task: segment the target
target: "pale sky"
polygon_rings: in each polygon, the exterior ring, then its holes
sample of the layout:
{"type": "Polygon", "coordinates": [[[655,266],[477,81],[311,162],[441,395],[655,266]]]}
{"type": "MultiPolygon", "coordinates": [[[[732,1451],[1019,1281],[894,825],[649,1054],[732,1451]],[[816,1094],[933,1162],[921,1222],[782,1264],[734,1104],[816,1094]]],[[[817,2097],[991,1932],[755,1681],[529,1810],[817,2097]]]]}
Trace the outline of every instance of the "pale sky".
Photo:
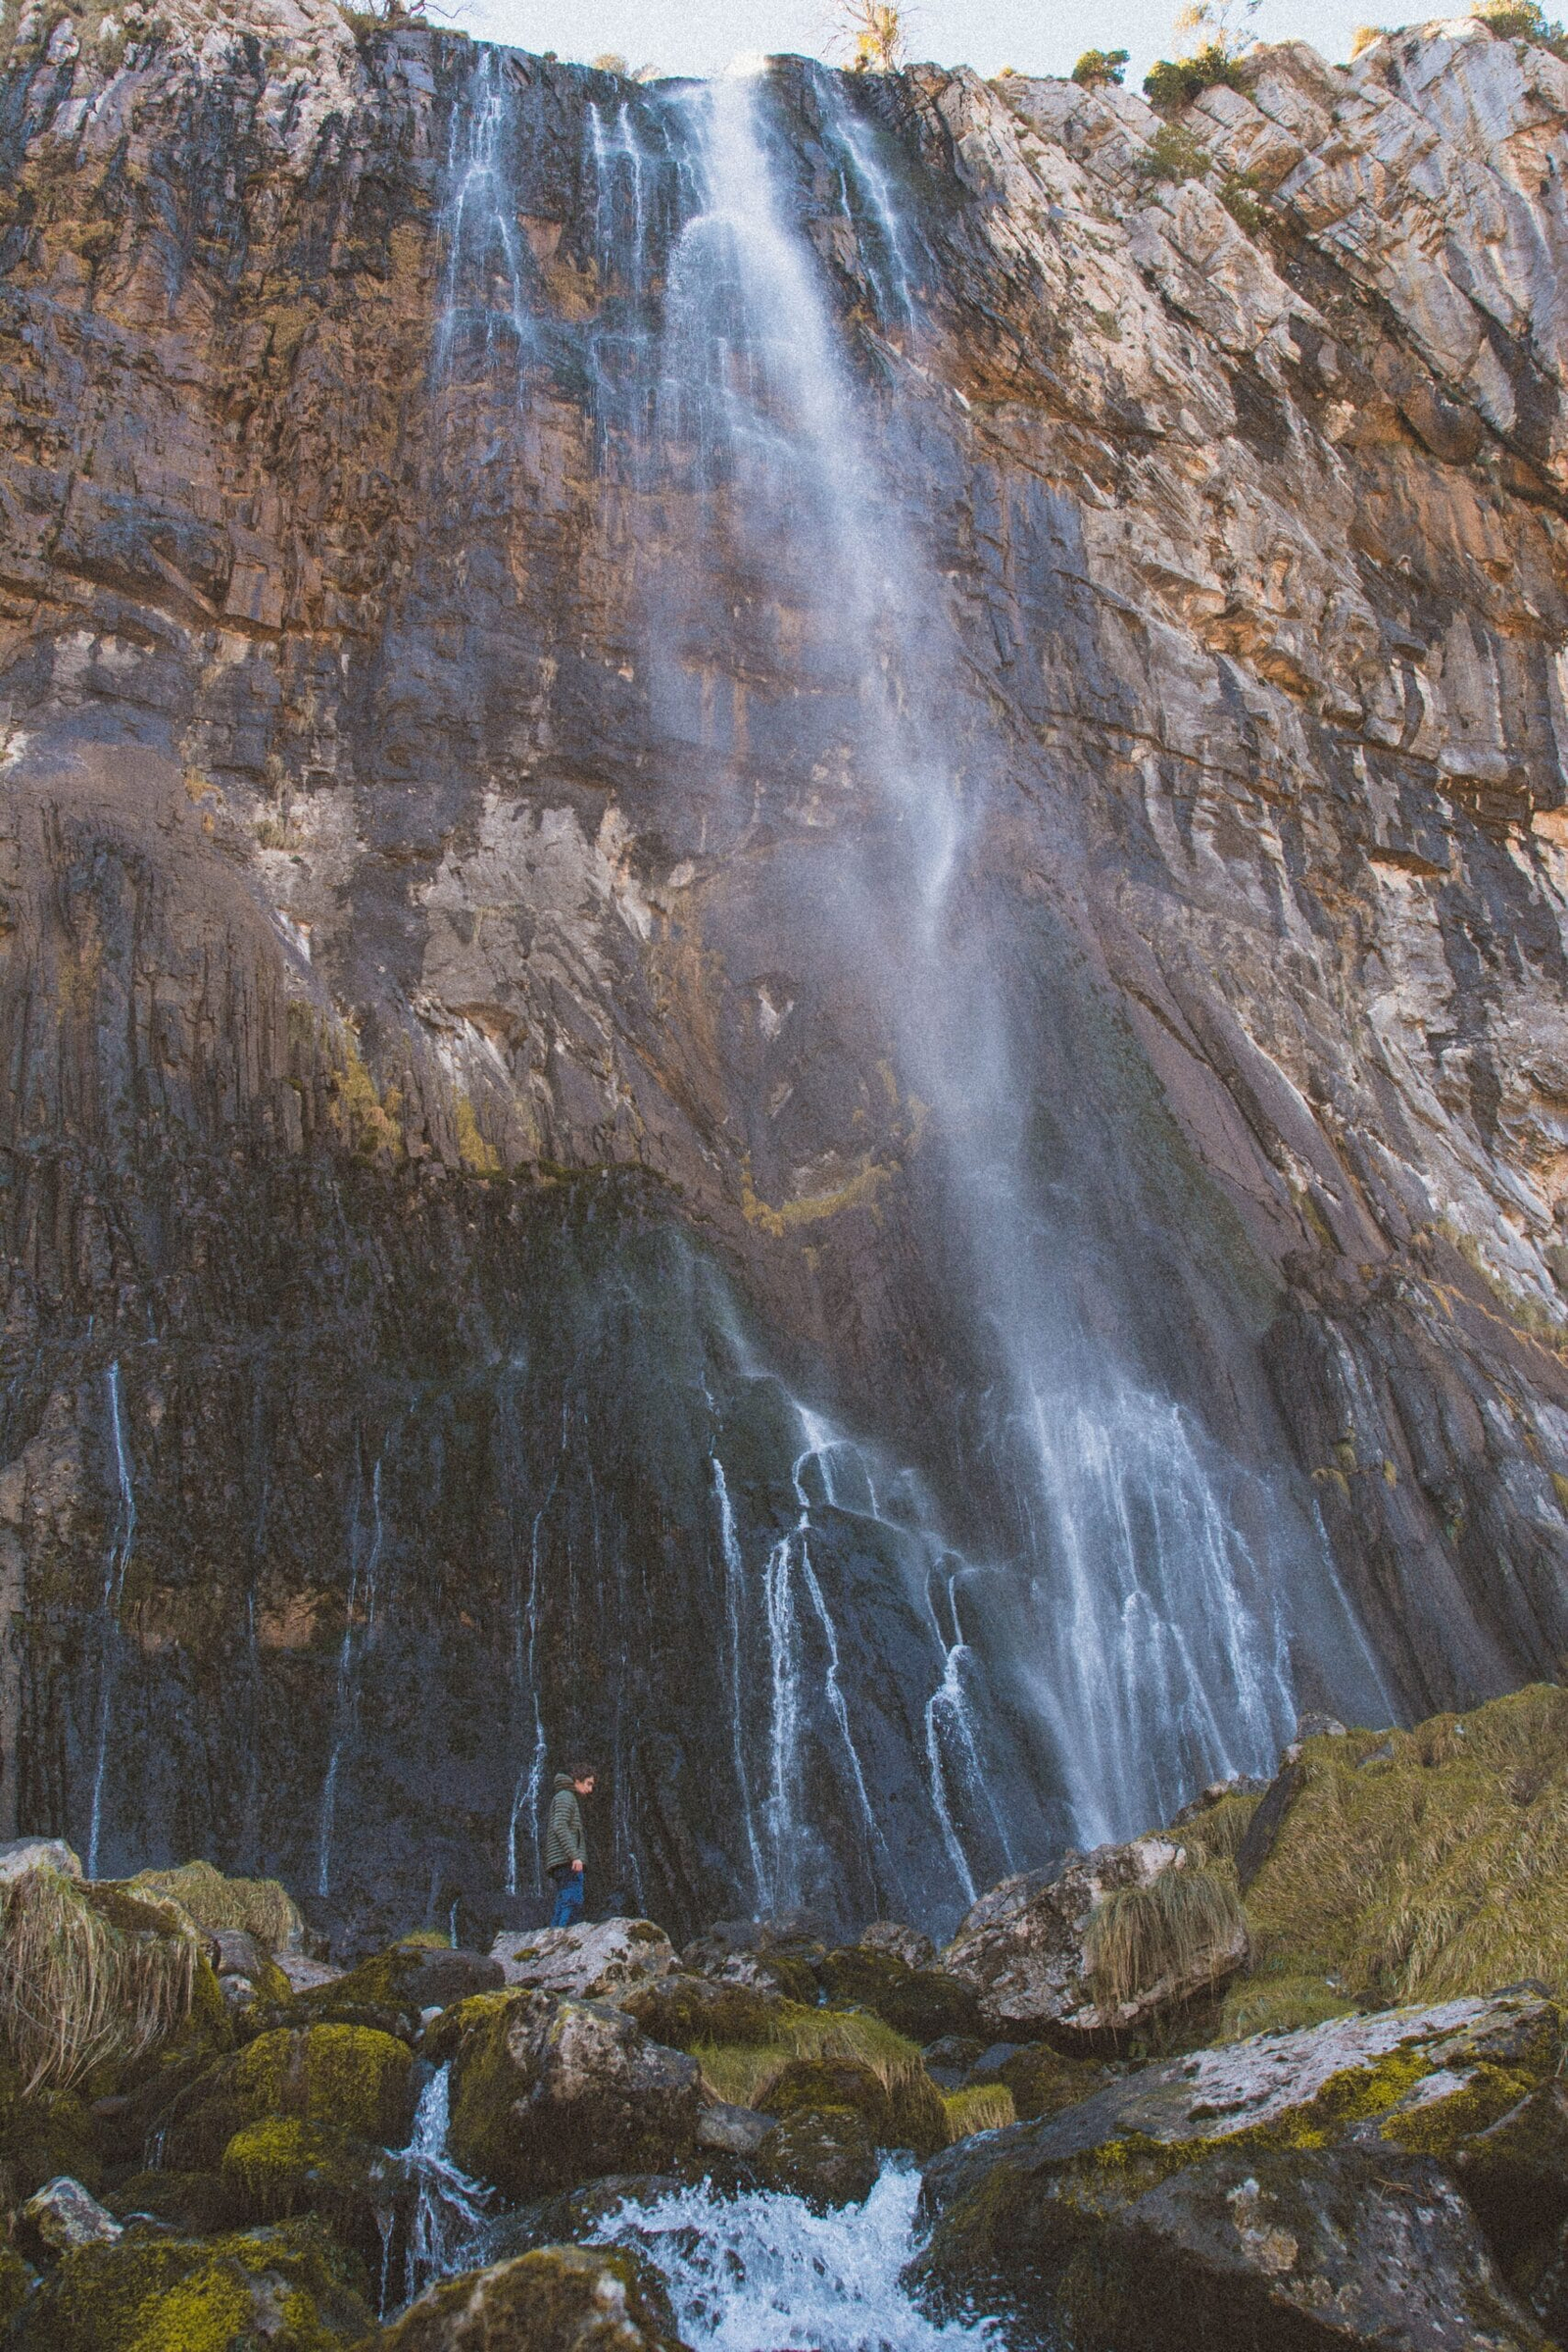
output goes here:
{"type": "MultiPolygon", "coordinates": [[[[469,0],[453,6],[453,19],[476,36],[585,61],[605,52],[623,54],[634,68],[649,62],[666,73],[704,74],[719,72],[736,54],[761,50],[829,53],[834,0],[469,0]]],[[[1022,73],[1066,74],[1085,48],[1126,48],[1133,56],[1127,81],[1134,88],[1156,57],[1172,54],[1171,21],[1176,0],[917,0],[909,9],[912,55],[948,64],[969,64],[989,76],[1007,65],[1022,73]]],[[[1303,37],[1337,63],[1348,57],[1351,30],[1363,21],[1400,23],[1399,12],[1380,18],[1374,0],[1264,0],[1253,26],[1261,38],[1303,37]]]]}

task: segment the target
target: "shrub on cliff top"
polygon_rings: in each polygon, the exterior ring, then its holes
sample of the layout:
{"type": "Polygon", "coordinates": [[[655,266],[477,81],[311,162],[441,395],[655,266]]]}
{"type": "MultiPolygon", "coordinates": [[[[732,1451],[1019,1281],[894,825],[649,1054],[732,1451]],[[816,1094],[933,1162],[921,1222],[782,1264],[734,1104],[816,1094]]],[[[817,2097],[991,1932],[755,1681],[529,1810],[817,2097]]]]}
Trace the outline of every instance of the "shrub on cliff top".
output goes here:
{"type": "Polygon", "coordinates": [[[1231,2034],[1259,2030],[1258,2016],[1285,2024],[1277,1998],[1293,1979],[1311,1987],[1315,2003],[1399,2003],[1484,1994],[1505,1984],[1536,1978],[1568,1998],[1568,1690],[1535,1685],[1463,1715],[1444,1714],[1405,1732],[1361,1732],[1305,1742],[1297,1788],[1271,1853],[1249,1889],[1246,1906],[1257,1966],[1226,1998],[1226,2029],[1231,2034]]]}
{"type": "Polygon", "coordinates": [[[1082,54],[1072,70],[1071,78],[1078,85],[1093,88],[1123,84],[1129,54],[1125,49],[1108,52],[1093,48],[1082,54]]]}
{"type": "Polygon", "coordinates": [[[1211,43],[1188,58],[1158,61],[1144,81],[1144,93],[1157,112],[1170,113],[1193,101],[1208,87],[1222,85],[1240,88],[1244,83],[1237,60],[1218,43],[1211,43]]]}
{"type": "Polygon", "coordinates": [[[1548,20],[1541,0],[1472,0],[1471,14],[1485,23],[1493,33],[1500,39],[1520,39],[1550,49],[1559,55],[1566,39],[1562,22],[1548,20]]]}
{"type": "Polygon", "coordinates": [[[69,2087],[99,2064],[138,2057],[169,2037],[189,2014],[201,1954],[197,1935],[173,1904],[142,1898],[115,1886],[86,1884],[44,1869],[27,1872],[0,1889],[0,2042],[20,2071],[24,2095],[69,2087]]]}

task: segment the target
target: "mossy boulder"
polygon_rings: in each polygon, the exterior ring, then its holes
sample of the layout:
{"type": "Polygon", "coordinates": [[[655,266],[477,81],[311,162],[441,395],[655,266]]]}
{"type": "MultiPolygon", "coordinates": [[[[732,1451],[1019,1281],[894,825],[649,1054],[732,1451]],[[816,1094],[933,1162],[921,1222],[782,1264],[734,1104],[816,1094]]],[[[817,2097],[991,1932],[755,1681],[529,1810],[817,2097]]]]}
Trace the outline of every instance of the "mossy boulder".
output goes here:
{"type": "Polygon", "coordinates": [[[377,2352],[683,2352],[665,2292],[649,2267],[627,2251],[566,2245],[538,2248],[514,2260],[445,2281],[429,2289],[377,2338],[377,2352]]]}
{"type": "Polygon", "coordinates": [[[458,2163],[519,2202],[614,2172],[661,2171],[695,2151],[701,2076],[696,2060],[650,2041],[630,2015],[609,2002],[556,2001],[540,1991],[520,1991],[501,1996],[483,1996],[463,2005],[451,2079],[451,2148],[458,2163]]]}
{"type": "Polygon", "coordinates": [[[315,2221],[295,2221],[273,2229],[194,2241],[130,2230],[117,2244],[87,2246],[64,2256],[52,2278],[25,2306],[13,2338],[20,2352],[248,2352],[265,2343],[268,2352],[341,2352],[368,2336],[373,2325],[359,2265],[315,2221]]]}
{"type": "Polygon", "coordinates": [[[1000,2065],[995,2078],[1011,2095],[1016,2116],[1022,2121],[1042,2120],[1074,2107],[1116,2079],[1112,2069],[1103,2064],[1066,2056],[1047,2044],[1033,2044],[1016,2050],[1000,2065]]]}
{"type": "Polygon", "coordinates": [[[880,2074],[871,2066],[856,2059],[824,2055],[788,2062],[759,2092],[759,2104],[768,2113],[781,2118],[808,2110],[853,2108],[865,2124],[873,2144],[881,2148],[906,2148],[924,2158],[947,2144],[950,2127],[940,2094],[918,2067],[880,2074]]]}
{"type": "Polygon", "coordinates": [[[267,2223],[313,2212],[330,2224],[335,2235],[370,2263],[377,2258],[382,2218],[390,2214],[406,2184],[405,2168],[387,2149],[329,2124],[286,2116],[269,2116],[237,2132],[225,2148],[220,2167],[221,2180],[240,2225],[267,2223]]]}
{"type": "Polygon", "coordinates": [[[922,2045],[947,2035],[969,2035],[978,2033],[981,2022],[978,1998],[973,1987],[934,1968],[913,1969],[897,1953],[860,1944],[827,1952],[816,1970],[834,2003],[863,2005],[908,2038],[922,2045]]]}
{"type": "Polygon", "coordinates": [[[503,1933],[491,1947],[509,1984],[544,1990],[562,1998],[616,1998],[629,1987],[674,1973],[677,1964],[674,1950],[663,1931],[653,1922],[636,1918],[617,1917],[595,1923],[527,1933],[503,1933]]]}
{"type": "Polygon", "coordinates": [[[13,2208],[51,2180],[62,2175],[73,2177],[95,2194],[103,2184],[103,2163],[98,2137],[87,2102],[76,2091],[41,2091],[24,2097],[13,2070],[0,2064],[0,2203],[13,2208]]]}
{"type": "Polygon", "coordinates": [[[411,2052],[400,2038],[366,2028],[326,2024],[269,2033],[252,2042],[234,2061],[235,2091],[251,2117],[294,2116],[335,2127],[385,2145],[403,2142],[412,2120],[411,2052]]]}
{"type": "Polygon", "coordinates": [[[161,2120],[164,2160],[175,2171],[216,2171],[231,2138],[246,2127],[271,2117],[296,2117],[341,2129],[384,2146],[402,2145],[412,2119],[412,2052],[402,2039],[366,2027],[323,2024],[275,2030],[258,2036],[236,2055],[182,2082],[161,2120]]]}
{"type": "Polygon", "coordinates": [[[921,2276],[942,2300],[1000,2297],[1025,2312],[1042,2340],[1070,2340],[1084,2352],[1177,2352],[1255,2341],[1297,2348],[1394,2341],[1434,2352],[1476,2346],[1538,2347],[1545,2339],[1520,2295],[1531,2280],[1505,2275],[1483,2228],[1483,2204],[1461,2194],[1466,2159],[1492,2190],[1507,2179],[1506,2133],[1487,2151],[1486,2134],[1515,2117],[1517,2180],[1534,2182],[1538,2273],[1557,2217],[1568,2211],[1568,2176],[1556,2174],[1552,2123],[1523,2111],[1552,2084],[1563,2024],[1553,2003],[1523,1994],[1339,2021],[1308,2032],[1213,2048],[1117,2081],[1044,2122],[1022,2125],[954,2148],[927,2168],[923,2198],[933,2230],[921,2276]]]}
{"type": "Polygon", "coordinates": [[[650,2038],[665,2046],[689,2052],[699,2045],[763,2045],[775,2037],[784,2005],[778,1995],[760,1988],[682,1973],[638,1985],[620,1995],[617,2004],[633,2017],[650,2038]]]}
{"type": "Polygon", "coordinates": [[[151,2219],[166,2224],[183,2235],[214,2234],[234,2230],[242,2220],[233,2193],[219,2173],[205,2172],[172,2172],[160,2169],[135,2173],[105,2197],[106,2206],[122,2222],[151,2219]]]}
{"type": "Polygon", "coordinates": [[[329,1984],[297,1995],[300,2009],[324,2022],[367,2024],[412,2038],[417,2034],[424,2010],[446,2008],[469,1996],[502,1988],[506,1981],[500,1960],[488,1955],[426,1942],[402,1941],[363,1962],[329,1984]]]}
{"type": "Polygon", "coordinates": [[[866,2200],[881,2169],[874,2134],[860,2112],[849,2104],[803,2108],[781,2120],[760,2145],[755,2159],[758,2171],[772,2188],[799,2197],[816,2212],[866,2200]]]}
{"type": "Polygon", "coordinates": [[[0,2240],[0,2335],[11,2327],[36,2283],[36,2275],[14,2246],[0,2240]]]}

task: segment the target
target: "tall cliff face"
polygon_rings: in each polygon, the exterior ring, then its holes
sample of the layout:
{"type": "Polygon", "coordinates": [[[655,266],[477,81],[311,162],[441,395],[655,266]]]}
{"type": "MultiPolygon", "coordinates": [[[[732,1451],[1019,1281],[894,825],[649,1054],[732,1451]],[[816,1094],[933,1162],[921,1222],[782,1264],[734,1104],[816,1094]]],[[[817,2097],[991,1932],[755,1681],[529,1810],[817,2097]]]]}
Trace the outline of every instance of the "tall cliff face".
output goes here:
{"type": "Polygon", "coordinates": [[[608,1876],[666,1917],[804,1897],[942,1916],[1006,1864],[1170,1810],[1196,1777],[1263,1762],[1298,1703],[1424,1711],[1556,1667],[1568,1533],[1565,973],[1563,243],[1568,68],[1470,22],[1379,40],[1347,71],[1275,47],[1166,128],[1133,95],[925,70],[858,86],[792,60],[751,85],[649,88],[419,30],[355,35],[331,8],[23,13],[0,99],[0,628],[4,628],[5,1471],[0,1481],[4,1810],[119,1863],[197,1850],[290,1876],[333,1922],[530,1900],[546,1768],[568,1740],[603,1751],[608,1876]]]}

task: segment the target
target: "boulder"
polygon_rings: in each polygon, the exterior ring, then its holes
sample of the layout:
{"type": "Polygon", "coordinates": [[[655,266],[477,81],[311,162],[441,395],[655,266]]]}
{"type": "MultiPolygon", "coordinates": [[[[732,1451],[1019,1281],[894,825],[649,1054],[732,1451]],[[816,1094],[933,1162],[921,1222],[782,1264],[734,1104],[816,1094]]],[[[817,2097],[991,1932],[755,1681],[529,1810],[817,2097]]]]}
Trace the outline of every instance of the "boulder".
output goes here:
{"type": "Polygon", "coordinates": [[[341,1982],[346,1972],[299,1953],[287,1952],[275,1955],[277,1965],[294,1992],[318,1991],[341,1982]]]}
{"type": "Polygon", "coordinates": [[[63,1839],[34,1838],[0,1842],[0,1884],[8,1883],[35,1869],[49,1869],[61,1875],[76,1879],[82,1878],[82,1866],[76,1853],[63,1839]]]}
{"type": "Polygon", "coordinates": [[[19,2234],[38,2248],[57,2254],[75,2247],[118,2240],[122,2233],[122,2225],[74,2179],[63,2176],[48,2181],[23,2204],[18,2215],[19,2234]]]}
{"type": "Polygon", "coordinates": [[[533,1934],[503,1933],[492,1943],[491,1958],[499,1965],[506,1984],[577,1999],[603,1998],[618,1994],[629,1986],[671,1974],[677,1966],[674,1950],[663,1931],[646,1920],[616,1918],[595,1924],[541,1931],[533,1934]]]}
{"type": "Polygon", "coordinates": [[[338,2023],[264,2032],[235,2057],[219,2062],[180,2089],[160,2128],[164,2133],[164,2160],[175,2171],[216,2170],[230,2139],[245,2127],[270,2118],[293,2117],[344,2131],[385,2147],[403,2144],[412,2119],[412,2054],[406,2042],[373,2029],[338,2023]]]}
{"type": "Polygon", "coordinates": [[[783,2006],[777,1995],[755,1986],[679,1972],[635,1986],[617,1996],[619,2006],[635,2019],[650,2038],[670,2047],[689,2051],[698,2044],[763,2045],[773,2038],[783,2006]]]}
{"type": "Polygon", "coordinates": [[[316,2214],[330,2226],[335,2235],[368,2263],[377,2266],[382,2244],[382,2224],[409,2183],[404,2161],[385,2147],[326,2122],[313,2122],[297,2116],[270,2116],[237,2132],[224,2148],[220,2173],[233,2222],[242,2225],[276,2222],[298,2214],[316,2214]]]}
{"type": "Polygon", "coordinates": [[[956,2145],[927,2168],[922,2202],[933,2231],[918,2275],[941,2305],[998,2298],[1022,2316],[1012,2352],[1069,2339],[1080,2352],[1210,2352],[1215,2345],[1265,2343],[1299,2351],[1396,2343],[1410,2352],[1541,2352],[1546,2340],[1461,2189],[1468,2169],[1499,2187],[1510,2162],[1536,2181],[1537,2221],[1548,2234],[1568,2185],[1557,2170],[1554,2124],[1523,2116],[1487,2150],[1486,2136],[1552,2083],[1560,2027],[1552,2004],[1522,1995],[1377,2014],[1208,2050],[1118,2080],[1059,2115],[956,2145]]]}
{"type": "Polygon", "coordinates": [[[894,1953],[868,1948],[863,1942],[830,1951],[817,1962],[816,1973],[835,2004],[856,2004],[869,2009],[897,2031],[922,2046],[945,2035],[973,2034],[981,2022],[980,2005],[972,1986],[948,1973],[927,1968],[914,1969],[894,1953]]]}
{"type": "MultiPolygon", "coordinates": [[[[1006,2088],[1012,2097],[1015,2113],[1020,2121],[1040,2120],[1078,2105],[1115,2079],[1110,2067],[1058,2052],[1047,2043],[1024,2045],[1008,2053],[991,2078],[1006,2088]]],[[[969,2080],[977,2082],[987,2079],[978,2067],[969,2080]]]]}
{"type": "Polygon", "coordinates": [[[51,2352],[187,2352],[187,2348],[266,2345],[268,2352],[346,2352],[369,2336],[374,2320],[357,2285],[358,2266],[315,2221],[295,2221],[275,2229],[196,2240],[129,2230],[116,2242],[89,2244],[68,2252],[29,2307],[24,2323],[26,2344],[51,2352]]]}
{"type": "Polygon", "coordinates": [[[413,2040],[418,2034],[422,2011],[432,2007],[443,2009],[474,1994],[500,1989],[506,1982],[503,1966],[494,1956],[443,1945],[402,1942],[358,1963],[351,1971],[300,1991],[299,2003],[324,2022],[367,2026],[413,2040]]]}
{"type": "Polygon", "coordinates": [[[932,1968],[936,1959],[936,1948],[931,1938],[921,1932],[896,1922],[878,1921],[865,1927],[858,1940],[863,1949],[895,1958],[910,1970],[919,1971],[932,1968]]]}
{"type": "Polygon", "coordinates": [[[758,2169],[770,2187],[798,2196],[815,2212],[865,2201],[878,2178],[880,2162],[873,2136],[862,2115],[850,2106],[807,2107],[780,2120],[760,2143],[755,2157],[758,2169]]]}
{"type": "Polygon", "coordinates": [[[627,2251],[570,2245],[545,2246],[497,2266],[441,2282],[425,2292],[376,2339],[377,2352],[683,2352],[665,2293],[648,2267],[627,2251]]]}
{"type": "Polygon", "coordinates": [[[754,2157],[777,2121],[775,2115],[722,2101],[709,2102],[700,2113],[697,2135],[699,2148],[741,2158],[754,2157]]]}
{"type": "Polygon", "coordinates": [[[662,2171],[695,2150],[698,2125],[700,2071],[695,2059],[651,2042],[630,2015],[609,2001],[556,2000],[536,1989],[471,2000],[454,2015],[450,2149],[464,2170],[494,2182],[509,2199],[519,2202],[613,2173],[662,2171]]]}
{"type": "Polygon", "coordinates": [[[815,1916],[799,1912],[773,1919],[718,1922],[685,1948],[680,1963],[687,1972],[769,1991],[807,2004],[815,2000],[818,1988],[815,1967],[825,1948],[815,1916]]]}
{"type": "Polygon", "coordinates": [[[945,1972],[973,1990],[983,2023],[996,2032],[1090,2045],[1123,2038],[1201,1992],[1211,1991],[1239,1970],[1249,1951],[1245,1917],[1226,1882],[1205,1870],[1189,1870],[1184,1847],[1170,1839],[1150,1837],[1069,1857],[1059,1874],[1030,1873],[1007,1880],[976,1901],[942,1959],[945,1972]],[[1129,1976],[1129,1959],[1142,1965],[1129,1976]]]}

